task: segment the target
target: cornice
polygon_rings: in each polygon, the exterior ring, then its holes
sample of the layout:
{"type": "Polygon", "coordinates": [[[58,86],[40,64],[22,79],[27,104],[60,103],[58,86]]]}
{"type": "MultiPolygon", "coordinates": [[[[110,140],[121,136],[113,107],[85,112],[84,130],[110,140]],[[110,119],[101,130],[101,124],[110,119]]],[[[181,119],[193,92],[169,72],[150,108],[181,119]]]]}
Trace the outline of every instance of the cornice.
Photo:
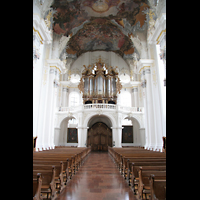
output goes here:
{"type": "Polygon", "coordinates": [[[48,44],[50,44],[52,41],[52,32],[51,30],[49,31],[44,20],[45,19],[39,18],[41,17],[37,14],[33,14],[33,31],[37,32],[41,40],[40,42],[42,42],[41,45],[43,42],[43,41],[48,44]]]}
{"type": "Polygon", "coordinates": [[[53,67],[57,68],[60,72],[61,74],[65,68],[65,64],[63,63],[64,62],[59,59],[47,59],[46,62],[47,62],[49,67],[53,67]]]}
{"type": "Polygon", "coordinates": [[[140,75],[145,68],[150,68],[154,62],[154,59],[141,59],[139,60],[139,64],[138,71],[140,75]]]}
{"type": "Polygon", "coordinates": [[[149,44],[158,44],[159,37],[163,34],[162,33],[166,32],[166,13],[162,13],[160,17],[156,20],[155,24],[155,28],[154,29],[147,39],[149,44]]]}

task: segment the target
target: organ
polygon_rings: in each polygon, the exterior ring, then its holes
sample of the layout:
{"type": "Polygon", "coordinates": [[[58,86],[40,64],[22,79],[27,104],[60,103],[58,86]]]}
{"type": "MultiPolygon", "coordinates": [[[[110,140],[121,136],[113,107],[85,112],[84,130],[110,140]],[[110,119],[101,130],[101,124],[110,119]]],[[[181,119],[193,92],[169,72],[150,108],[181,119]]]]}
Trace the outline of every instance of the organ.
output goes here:
{"type": "Polygon", "coordinates": [[[87,68],[85,65],[83,65],[85,69],[83,70],[79,85],[78,86],[79,90],[83,93],[83,104],[100,103],[105,103],[116,104],[117,102],[117,93],[119,93],[122,88],[118,74],[116,70],[117,69],[110,66],[109,68],[101,59],[101,57],[99,57],[98,62],[97,62],[91,66],[90,64],[87,68]]]}

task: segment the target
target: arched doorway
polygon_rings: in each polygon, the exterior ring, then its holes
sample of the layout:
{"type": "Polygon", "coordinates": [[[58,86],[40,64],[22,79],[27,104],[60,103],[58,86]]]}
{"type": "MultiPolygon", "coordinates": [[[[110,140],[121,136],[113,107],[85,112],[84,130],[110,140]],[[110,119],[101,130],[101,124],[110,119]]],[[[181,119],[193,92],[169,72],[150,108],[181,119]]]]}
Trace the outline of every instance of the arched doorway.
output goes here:
{"type": "Polygon", "coordinates": [[[87,138],[87,145],[88,147],[91,146],[91,150],[94,151],[108,151],[108,146],[112,147],[112,132],[111,128],[108,127],[105,123],[101,122],[97,122],[91,126],[88,131],[87,138]]]}

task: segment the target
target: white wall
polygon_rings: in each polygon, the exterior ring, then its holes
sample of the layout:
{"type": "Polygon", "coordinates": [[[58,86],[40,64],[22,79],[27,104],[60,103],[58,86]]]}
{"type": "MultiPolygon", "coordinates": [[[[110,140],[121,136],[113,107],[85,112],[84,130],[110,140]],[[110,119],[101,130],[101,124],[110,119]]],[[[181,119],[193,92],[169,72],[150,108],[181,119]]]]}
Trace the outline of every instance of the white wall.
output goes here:
{"type": "Polygon", "coordinates": [[[80,72],[80,76],[81,75],[81,71],[84,69],[83,65],[87,65],[86,66],[93,64],[97,61],[98,61],[100,54],[102,59],[106,64],[107,66],[118,67],[120,71],[121,70],[124,69],[128,71],[129,71],[129,67],[127,63],[120,56],[113,52],[96,51],[94,52],[88,52],[83,54],[75,61],[71,67],[72,74],[74,70],[80,72]]]}

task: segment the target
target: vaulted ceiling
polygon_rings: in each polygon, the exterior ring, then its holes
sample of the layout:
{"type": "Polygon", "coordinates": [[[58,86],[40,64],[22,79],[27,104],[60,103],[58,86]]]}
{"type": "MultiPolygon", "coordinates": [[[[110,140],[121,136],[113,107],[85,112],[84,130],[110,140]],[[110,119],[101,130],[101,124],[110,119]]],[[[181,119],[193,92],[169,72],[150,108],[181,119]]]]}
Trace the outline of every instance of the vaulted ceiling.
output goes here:
{"type": "Polygon", "coordinates": [[[146,15],[144,11],[151,7],[147,0],[54,0],[54,2],[51,6],[55,12],[53,16],[53,29],[54,33],[67,36],[71,36],[67,44],[66,51],[68,56],[72,55],[77,58],[83,53],[90,51],[97,51],[101,50],[106,51],[112,51],[122,56],[126,55],[133,54],[135,50],[134,44],[130,38],[134,31],[132,30],[139,29],[144,30],[146,15]]]}

